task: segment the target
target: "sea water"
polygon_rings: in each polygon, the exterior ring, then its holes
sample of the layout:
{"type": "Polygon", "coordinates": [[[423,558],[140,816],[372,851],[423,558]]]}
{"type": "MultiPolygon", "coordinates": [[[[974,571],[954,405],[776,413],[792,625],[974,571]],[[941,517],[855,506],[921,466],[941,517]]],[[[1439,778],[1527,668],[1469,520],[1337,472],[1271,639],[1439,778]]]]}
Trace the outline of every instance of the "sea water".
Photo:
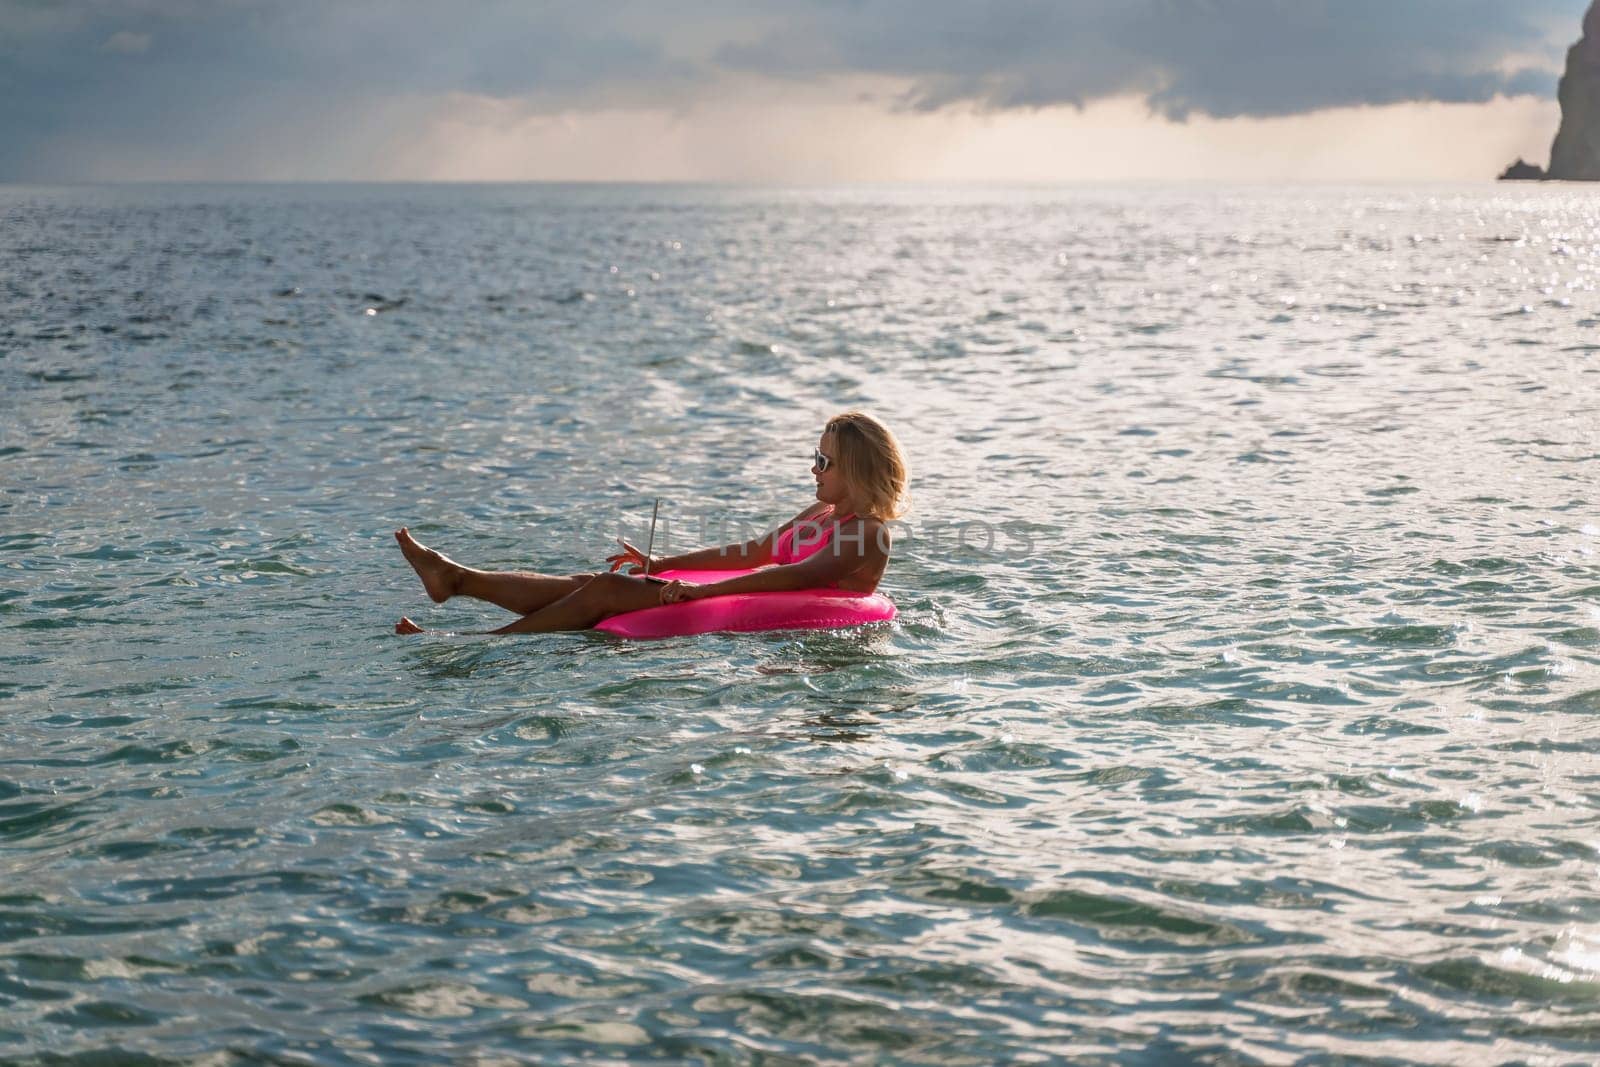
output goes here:
{"type": "Polygon", "coordinates": [[[1585,186],[743,189],[739,187],[535,186],[0,187],[0,1060],[48,1063],[704,1063],[1291,1062],[1306,1056],[1446,1063],[1589,1060],[1600,1037],[1600,415],[1600,217],[1585,186]],[[642,539],[659,498],[658,552],[781,523],[811,501],[810,454],[826,416],[854,406],[882,416],[910,454],[913,497],[883,586],[900,618],[859,632],[722,635],[634,644],[588,633],[502,638],[463,635],[513,618],[478,601],[430,604],[390,538],[396,526],[474,566],[570,573],[598,568],[619,533],[642,539]],[[396,637],[402,613],[439,633],[396,637]]]}

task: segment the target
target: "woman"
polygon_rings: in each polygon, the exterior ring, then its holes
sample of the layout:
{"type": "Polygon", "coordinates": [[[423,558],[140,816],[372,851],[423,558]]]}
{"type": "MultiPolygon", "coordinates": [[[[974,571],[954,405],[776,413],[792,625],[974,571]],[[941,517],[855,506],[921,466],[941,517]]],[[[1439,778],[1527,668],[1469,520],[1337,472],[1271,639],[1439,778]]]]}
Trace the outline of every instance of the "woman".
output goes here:
{"type": "MultiPolygon", "coordinates": [[[[459,594],[487,601],[522,616],[493,634],[533,633],[589,629],[606,617],[643,608],[721,595],[831,587],[871,594],[881,579],[889,559],[891,538],[887,523],[901,514],[907,479],[907,465],[896,438],[878,420],[859,412],[847,412],[829,420],[817,445],[811,470],[816,480],[816,502],[772,533],[749,542],[649,560],[649,570],[712,570],[764,567],[760,572],[706,584],[652,579],[616,573],[622,567],[642,570],[648,559],[639,549],[622,540],[622,551],[609,557],[610,572],[562,576],[515,572],[487,572],[465,567],[416,542],[403,527],[395,535],[403,554],[418,574],[429,597],[439,604],[459,594]]],[[[423,632],[412,620],[402,617],[395,630],[402,635],[423,632]]]]}

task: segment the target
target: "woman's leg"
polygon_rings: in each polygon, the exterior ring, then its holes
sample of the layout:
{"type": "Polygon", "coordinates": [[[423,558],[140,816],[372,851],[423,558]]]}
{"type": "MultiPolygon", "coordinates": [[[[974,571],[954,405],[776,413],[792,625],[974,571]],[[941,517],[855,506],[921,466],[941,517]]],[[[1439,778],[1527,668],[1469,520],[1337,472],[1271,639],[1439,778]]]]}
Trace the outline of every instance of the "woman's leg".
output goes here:
{"type": "Polygon", "coordinates": [[[394,534],[405,557],[420,577],[430,598],[441,603],[456,595],[464,595],[489,602],[520,615],[533,613],[577,591],[592,575],[555,576],[532,573],[479,571],[456,563],[443,555],[416,542],[403,526],[394,534]]]}
{"type": "Polygon", "coordinates": [[[615,573],[601,573],[593,576],[574,592],[513,623],[492,632],[497,634],[534,633],[589,629],[603,619],[612,615],[654,606],[660,603],[660,585],[643,579],[615,573]]]}

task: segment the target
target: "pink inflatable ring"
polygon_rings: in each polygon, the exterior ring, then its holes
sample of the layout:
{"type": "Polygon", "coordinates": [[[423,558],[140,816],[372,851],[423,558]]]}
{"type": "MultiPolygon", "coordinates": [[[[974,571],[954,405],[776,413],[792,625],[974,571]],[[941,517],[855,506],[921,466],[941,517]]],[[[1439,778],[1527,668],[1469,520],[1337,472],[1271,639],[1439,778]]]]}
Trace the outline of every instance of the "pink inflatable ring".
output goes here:
{"type": "MultiPolygon", "coordinates": [[[[630,639],[653,639],[717,632],[750,632],[807,629],[837,629],[894,619],[896,607],[885,596],[822,587],[805,590],[725,595],[647,608],[607,617],[593,629],[630,639]]],[[[709,582],[745,574],[750,570],[706,571],[664,570],[657,576],[671,580],[709,582]]]]}

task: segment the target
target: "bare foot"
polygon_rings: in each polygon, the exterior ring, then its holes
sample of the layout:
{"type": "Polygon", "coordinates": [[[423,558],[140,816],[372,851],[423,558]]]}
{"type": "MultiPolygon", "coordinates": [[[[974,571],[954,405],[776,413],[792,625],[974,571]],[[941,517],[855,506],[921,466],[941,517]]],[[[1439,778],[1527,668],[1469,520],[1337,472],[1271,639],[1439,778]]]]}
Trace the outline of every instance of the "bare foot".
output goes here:
{"type": "Polygon", "coordinates": [[[407,617],[403,617],[395,626],[395,634],[408,635],[422,633],[423,629],[407,617]]]}
{"type": "Polygon", "coordinates": [[[412,538],[407,528],[401,527],[394,535],[406,559],[421,578],[427,595],[436,603],[443,603],[458,591],[461,583],[461,567],[438,552],[421,545],[412,538]]]}

